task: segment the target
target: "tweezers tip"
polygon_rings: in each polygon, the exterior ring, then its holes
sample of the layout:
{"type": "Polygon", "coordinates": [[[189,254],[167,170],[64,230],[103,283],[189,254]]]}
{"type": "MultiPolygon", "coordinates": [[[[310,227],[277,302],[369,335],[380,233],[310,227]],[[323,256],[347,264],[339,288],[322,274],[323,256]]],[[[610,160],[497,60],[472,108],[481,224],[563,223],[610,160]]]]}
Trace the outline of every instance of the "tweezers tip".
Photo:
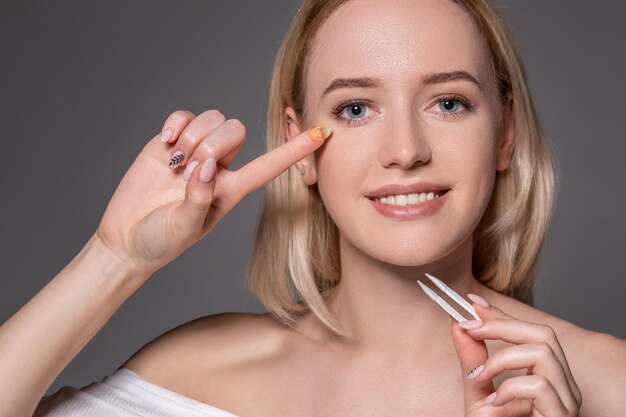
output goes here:
{"type": "MultiPolygon", "coordinates": [[[[426,273],[425,274],[429,279],[432,282],[436,284],[438,284],[442,283],[443,282],[436,277],[430,274],[426,273]]],[[[441,288],[441,286],[439,285],[438,286],[441,288]]]]}
{"type": "Polygon", "coordinates": [[[436,297],[437,296],[436,293],[429,288],[419,280],[417,280],[417,282],[420,286],[422,290],[426,293],[428,297],[434,300],[436,297]]]}
{"type": "Polygon", "coordinates": [[[429,274],[426,274],[426,275],[429,279],[432,282],[439,288],[443,291],[446,292],[448,289],[447,284],[446,286],[444,282],[439,279],[429,274]]]}

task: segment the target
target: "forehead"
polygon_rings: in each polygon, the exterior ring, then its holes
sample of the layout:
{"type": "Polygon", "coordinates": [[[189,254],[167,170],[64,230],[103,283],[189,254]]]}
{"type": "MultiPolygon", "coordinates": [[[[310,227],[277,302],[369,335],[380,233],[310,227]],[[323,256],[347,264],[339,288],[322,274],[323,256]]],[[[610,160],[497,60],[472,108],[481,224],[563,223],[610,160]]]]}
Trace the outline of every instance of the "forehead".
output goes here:
{"type": "Polygon", "coordinates": [[[322,25],[316,34],[307,63],[305,80],[307,90],[319,94],[333,78],[340,76],[368,76],[381,78],[387,85],[391,82],[400,88],[402,83],[415,82],[416,78],[424,74],[449,71],[464,70],[474,74],[483,85],[487,85],[492,76],[491,63],[486,43],[467,12],[450,0],[352,0],[337,9],[322,25]]]}

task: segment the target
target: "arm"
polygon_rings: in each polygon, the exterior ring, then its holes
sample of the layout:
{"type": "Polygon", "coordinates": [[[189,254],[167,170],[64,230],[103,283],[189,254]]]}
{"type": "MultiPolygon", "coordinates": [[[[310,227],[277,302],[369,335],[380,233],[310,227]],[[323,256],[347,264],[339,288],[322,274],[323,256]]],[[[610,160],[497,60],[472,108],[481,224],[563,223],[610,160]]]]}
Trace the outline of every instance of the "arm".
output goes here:
{"type": "Polygon", "coordinates": [[[0,328],[0,417],[16,417],[31,416],[41,396],[62,370],[132,293],[138,289],[154,272],[170,262],[192,245],[207,235],[222,217],[249,193],[265,185],[297,162],[318,149],[330,134],[330,130],[319,126],[307,130],[272,151],[262,155],[236,171],[228,171],[228,166],[242,146],[245,138],[245,127],[235,119],[226,120],[220,112],[212,109],[198,116],[182,111],[174,112],[165,122],[164,129],[174,132],[165,144],[159,134],[147,143],[118,186],[94,235],[72,262],[0,328]],[[185,168],[186,176],[180,166],[181,162],[205,161],[185,168]]]}
{"type": "Polygon", "coordinates": [[[134,273],[99,240],[95,233],[77,256],[21,309],[0,326],[0,405],[0,417],[22,417],[31,416],[43,394],[60,373],[124,302],[150,277],[134,273]]]}

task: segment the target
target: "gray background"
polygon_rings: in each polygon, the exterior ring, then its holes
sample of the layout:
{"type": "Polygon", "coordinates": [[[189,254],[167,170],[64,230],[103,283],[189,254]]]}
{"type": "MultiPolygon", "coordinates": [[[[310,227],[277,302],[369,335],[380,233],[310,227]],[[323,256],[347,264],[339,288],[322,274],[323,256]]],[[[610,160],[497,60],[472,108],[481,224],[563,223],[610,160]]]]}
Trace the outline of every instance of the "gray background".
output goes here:
{"type": "MultiPolygon", "coordinates": [[[[113,191],[147,140],[159,131],[167,115],[178,108],[197,113],[217,107],[229,118],[239,118],[248,128],[248,141],[232,166],[237,169],[263,151],[265,112],[271,66],[280,41],[300,1],[186,1],[144,0],[95,2],[3,0],[0,4],[0,115],[4,155],[0,170],[0,264],[3,268],[0,284],[0,321],[6,320],[30,299],[77,254],[95,230],[113,191]]],[[[555,215],[538,271],[535,306],[584,327],[626,338],[625,259],[624,183],[626,63],[625,3],[614,1],[527,1],[498,0],[522,47],[531,88],[543,124],[559,161],[561,176],[555,215]]],[[[48,395],[64,385],[83,386],[110,374],[141,346],[171,328],[200,316],[227,311],[262,312],[261,307],[245,289],[245,271],[262,192],[252,193],[223,220],[211,234],[154,275],[119,310],[49,388],[48,395]]]]}

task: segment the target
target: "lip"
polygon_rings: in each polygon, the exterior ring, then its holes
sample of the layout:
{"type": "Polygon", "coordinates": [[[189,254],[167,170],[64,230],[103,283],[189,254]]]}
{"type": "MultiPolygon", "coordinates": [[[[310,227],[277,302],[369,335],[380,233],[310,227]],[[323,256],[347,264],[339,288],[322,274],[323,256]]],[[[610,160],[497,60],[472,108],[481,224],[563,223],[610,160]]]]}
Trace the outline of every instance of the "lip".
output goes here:
{"type": "Polygon", "coordinates": [[[366,197],[370,199],[375,198],[381,198],[389,195],[402,194],[409,194],[435,191],[442,192],[450,190],[450,187],[445,185],[428,182],[417,182],[419,183],[407,184],[391,184],[380,187],[368,193],[366,197]]]}
{"type": "MultiPolygon", "coordinates": [[[[444,194],[436,198],[420,203],[412,205],[398,206],[379,202],[367,197],[367,200],[376,209],[378,213],[388,218],[403,219],[407,220],[427,217],[433,214],[439,210],[447,200],[451,192],[448,188],[448,191],[444,194]]],[[[402,193],[394,192],[397,194],[404,194],[402,193]]]]}

